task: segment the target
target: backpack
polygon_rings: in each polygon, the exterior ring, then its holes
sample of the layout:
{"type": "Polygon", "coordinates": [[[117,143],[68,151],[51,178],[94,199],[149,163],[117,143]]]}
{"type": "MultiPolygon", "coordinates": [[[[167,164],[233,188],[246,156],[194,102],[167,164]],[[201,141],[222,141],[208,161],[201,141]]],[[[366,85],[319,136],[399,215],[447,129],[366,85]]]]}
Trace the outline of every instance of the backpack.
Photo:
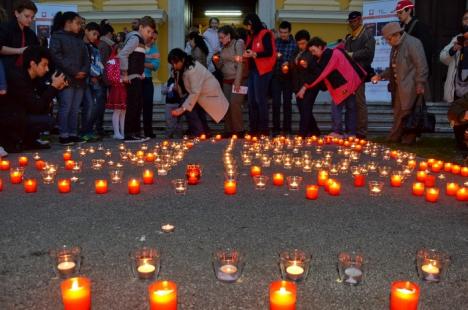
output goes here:
{"type": "Polygon", "coordinates": [[[116,84],[121,82],[120,67],[120,60],[117,56],[117,53],[115,48],[113,48],[110,56],[105,66],[105,74],[107,81],[111,84],[116,84]]]}

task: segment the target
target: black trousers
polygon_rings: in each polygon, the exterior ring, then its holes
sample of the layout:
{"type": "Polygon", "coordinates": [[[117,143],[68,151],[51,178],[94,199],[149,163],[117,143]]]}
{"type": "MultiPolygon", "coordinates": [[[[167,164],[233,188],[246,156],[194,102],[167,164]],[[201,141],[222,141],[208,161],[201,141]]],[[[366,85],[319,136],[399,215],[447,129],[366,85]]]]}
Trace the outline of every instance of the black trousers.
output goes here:
{"type": "Polygon", "coordinates": [[[143,80],[136,78],[131,80],[127,87],[127,103],[125,119],[124,127],[125,137],[135,136],[139,136],[141,133],[141,117],[143,102],[143,80]]]}
{"type": "Polygon", "coordinates": [[[153,105],[154,89],[154,85],[151,78],[145,78],[143,81],[143,124],[144,134],[146,137],[150,137],[154,136],[152,124],[153,122],[153,105]]]}
{"type": "Polygon", "coordinates": [[[306,91],[304,95],[303,99],[297,99],[298,106],[300,115],[299,134],[300,136],[305,137],[313,135],[320,136],[320,129],[319,129],[315,118],[313,114],[313,109],[317,95],[318,95],[319,90],[315,88],[306,91]]]}

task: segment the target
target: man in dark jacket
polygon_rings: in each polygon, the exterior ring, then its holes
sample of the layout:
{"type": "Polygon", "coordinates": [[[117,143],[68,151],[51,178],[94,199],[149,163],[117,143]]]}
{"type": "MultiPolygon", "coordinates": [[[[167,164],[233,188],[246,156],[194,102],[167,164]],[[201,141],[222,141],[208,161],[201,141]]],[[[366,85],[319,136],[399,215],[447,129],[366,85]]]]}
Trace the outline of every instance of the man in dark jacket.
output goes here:
{"type": "Polygon", "coordinates": [[[23,65],[21,69],[13,69],[8,72],[8,94],[0,97],[0,144],[9,152],[20,152],[24,149],[49,148],[49,146],[37,142],[40,132],[50,130],[53,124],[53,119],[49,114],[52,100],[57,93],[66,86],[65,78],[63,74],[58,76],[53,75],[51,85],[41,85],[40,79],[45,76],[49,70],[48,66],[50,58],[48,51],[45,48],[33,46],[26,49],[23,54],[23,65]]]}
{"type": "MultiPolygon", "coordinates": [[[[369,75],[371,72],[371,66],[375,52],[375,41],[373,32],[365,26],[362,21],[362,16],[361,12],[356,11],[349,13],[348,22],[352,31],[346,38],[345,45],[345,49],[352,59],[360,65],[369,75]]],[[[367,134],[368,116],[365,93],[365,82],[363,82],[356,92],[357,124],[357,138],[366,138],[367,134]]]]}
{"type": "Polygon", "coordinates": [[[423,46],[429,70],[431,69],[433,50],[433,40],[430,29],[427,25],[418,20],[414,15],[414,9],[415,5],[409,0],[400,0],[397,4],[395,11],[400,21],[401,28],[402,26],[405,32],[416,38],[420,40],[423,46]]]}
{"type": "MultiPolygon", "coordinates": [[[[296,33],[295,38],[297,45],[297,51],[293,54],[290,66],[292,73],[292,83],[294,93],[298,93],[304,84],[310,84],[314,79],[314,71],[317,66],[316,60],[307,49],[307,44],[310,39],[310,33],[306,30],[301,30],[296,33]]],[[[320,132],[313,114],[313,107],[319,91],[319,87],[314,87],[306,91],[303,98],[296,98],[297,103],[300,115],[299,134],[300,136],[305,137],[313,135],[319,136],[320,132]]]]}
{"type": "Polygon", "coordinates": [[[15,5],[14,12],[16,18],[0,26],[0,54],[4,63],[5,67],[9,69],[15,66],[19,68],[22,66],[22,55],[25,49],[29,46],[36,46],[40,44],[35,33],[30,27],[34,19],[34,17],[37,12],[37,8],[33,1],[27,0],[20,0],[15,5]]]}

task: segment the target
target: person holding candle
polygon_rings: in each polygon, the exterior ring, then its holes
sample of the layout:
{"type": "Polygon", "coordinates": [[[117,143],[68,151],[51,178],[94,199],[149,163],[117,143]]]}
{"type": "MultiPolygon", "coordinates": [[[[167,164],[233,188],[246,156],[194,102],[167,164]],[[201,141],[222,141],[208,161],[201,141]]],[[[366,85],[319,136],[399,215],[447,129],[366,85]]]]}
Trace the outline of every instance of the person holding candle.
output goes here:
{"type": "Polygon", "coordinates": [[[191,134],[198,137],[209,129],[204,114],[204,110],[208,113],[216,123],[219,123],[225,116],[229,107],[229,103],[223,93],[219,83],[213,75],[201,64],[185,53],[183,50],[177,48],[170,51],[168,57],[168,61],[176,72],[177,77],[176,79],[178,86],[180,77],[182,78],[185,89],[188,95],[180,108],[175,109],[171,112],[173,116],[177,117],[187,112],[187,117],[189,125],[192,129],[191,134]]]}
{"type": "Polygon", "coordinates": [[[243,102],[245,101],[245,95],[240,92],[241,86],[246,86],[246,79],[248,75],[248,67],[244,65],[242,56],[245,49],[245,42],[238,38],[234,28],[226,24],[218,30],[219,40],[223,46],[219,55],[220,59],[214,64],[223,75],[223,85],[222,83],[223,92],[230,104],[225,117],[225,123],[224,128],[226,138],[234,134],[239,136],[243,136],[244,132],[242,109],[243,102]]]}

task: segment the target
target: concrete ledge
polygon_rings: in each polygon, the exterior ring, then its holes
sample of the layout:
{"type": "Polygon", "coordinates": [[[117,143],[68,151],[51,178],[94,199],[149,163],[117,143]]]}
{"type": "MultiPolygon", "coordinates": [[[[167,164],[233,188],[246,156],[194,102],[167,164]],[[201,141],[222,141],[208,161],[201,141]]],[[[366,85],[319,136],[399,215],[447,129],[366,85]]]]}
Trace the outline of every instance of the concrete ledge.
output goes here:
{"type": "Polygon", "coordinates": [[[341,24],[345,24],[349,12],[345,11],[327,11],[305,10],[278,10],[276,16],[281,21],[286,20],[290,22],[313,23],[324,23],[341,24]]]}
{"type": "Polygon", "coordinates": [[[89,21],[99,21],[103,19],[107,19],[111,22],[118,23],[129,23],[135,18],[139,18],[143,16],[150,16],[159,24],[167,22],[167,13],[163,10],[158,9],[154,10],[142,10],[122,11],[84,11],[79,13],[89,21]]]}

